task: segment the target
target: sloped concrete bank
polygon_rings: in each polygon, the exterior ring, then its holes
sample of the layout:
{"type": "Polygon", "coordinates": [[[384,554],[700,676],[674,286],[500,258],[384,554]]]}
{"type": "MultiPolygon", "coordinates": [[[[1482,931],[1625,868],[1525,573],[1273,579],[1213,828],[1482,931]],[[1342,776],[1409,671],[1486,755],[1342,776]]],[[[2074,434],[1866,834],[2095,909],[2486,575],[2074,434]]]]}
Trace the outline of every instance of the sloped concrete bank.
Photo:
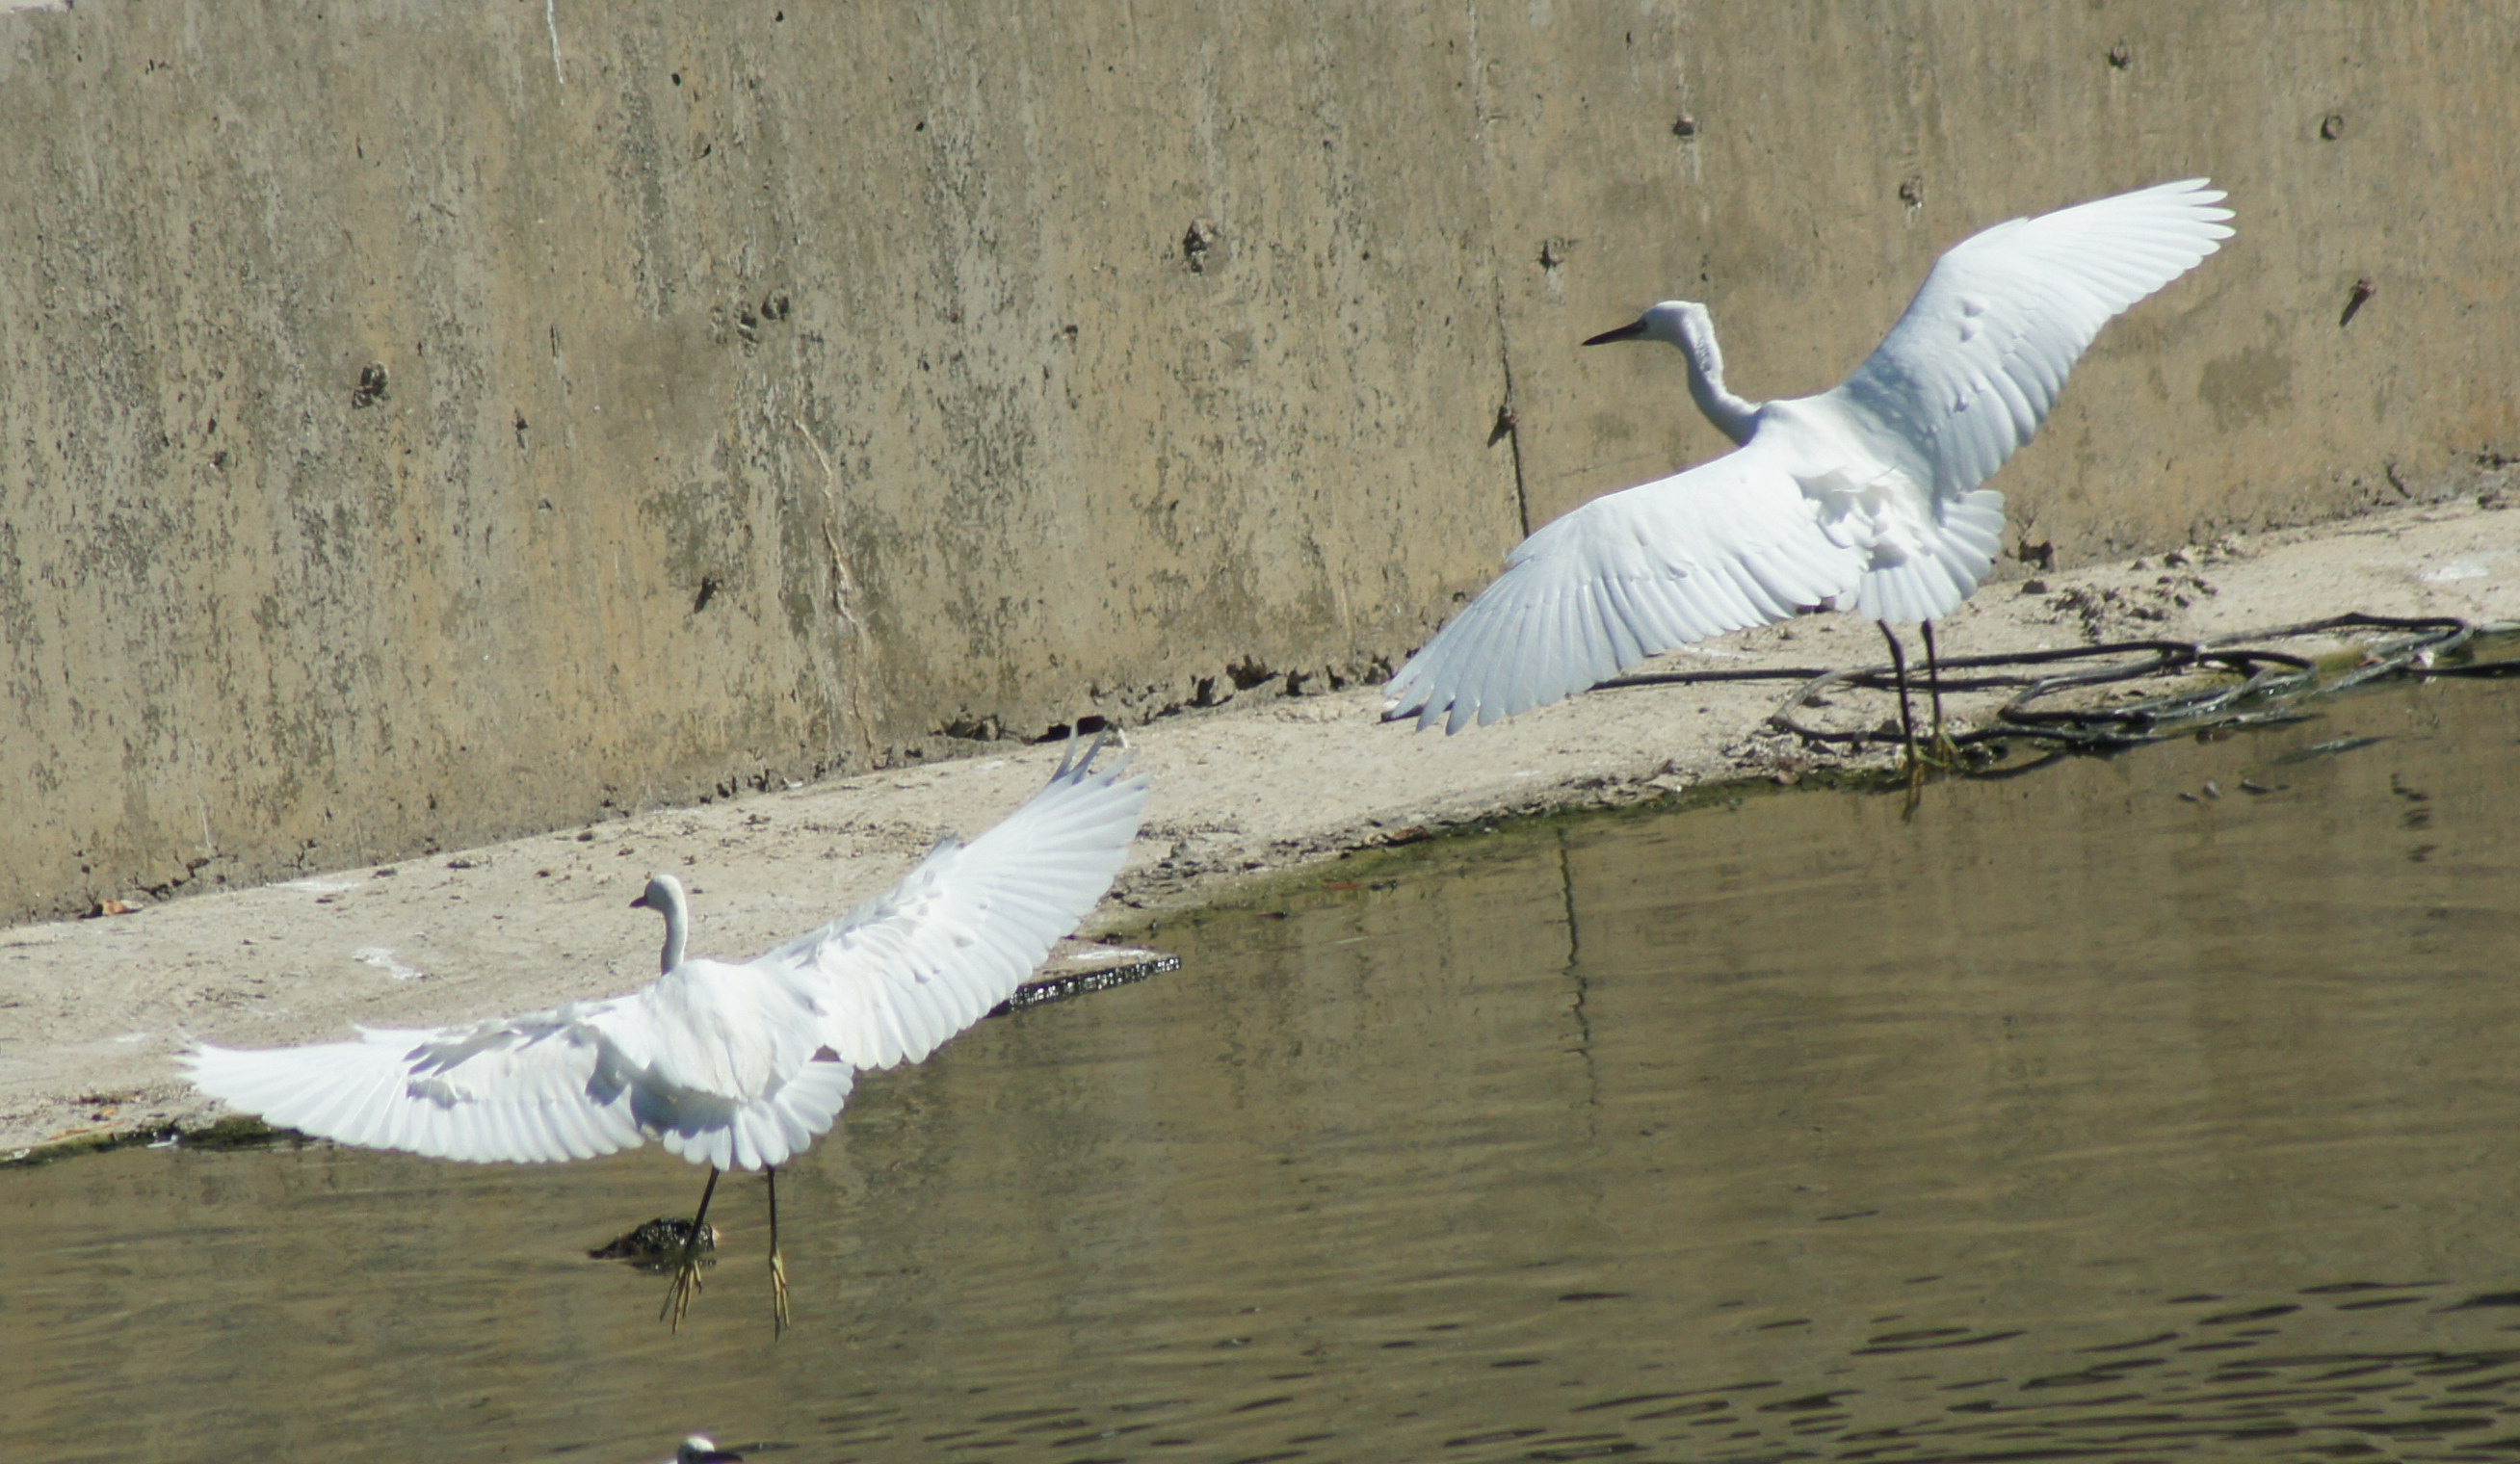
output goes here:
{"type": "Polygon", "coordinates": [[[1096,711],[1127,721],[1269,688],[1354,686],[1408,651],[1525,531],[1584,500],[1715,451],[1666,353],[1578,352],[1573,342],[1675,291],[1714,304],[1738,385],[1761,397],[1815,390],[1862,357],[1942,247],[1996,219],[2203,172],[2231,189],[2241,233],[2227,251],[2105,333],[2041,439],[2002,475],[2021,555],[2061,566],[2459,490],[2520,449],[2519,272],[2520,6],[2374,7],[2337,0],[1986,7],[1956,0],[1584,7],[1437,3],[1273,7],[518,3],[447,8],[356,1],[291,13],[184,0],[87,0],[0,10],[0,616],[6,627],[0,914],[66,912],[138,887],[170,894],[469,845],[615,814],[978,749],[1096,711]]]}
{"type": "MultiPolygon", "coordinates": [[[[260,889],[186,898],[126,914],[0,930],[0,1158],[31,1146],[204,1122],[212,1111],[178,1080],[171,1058],[187,1035],[252,1046],[338,1036],[349,1024],[423,1025],[516,1011],[636,986],[652,975],[657,929],[627,904],[652,868],[675,868],[695,891],[695,951],[742,957],[823,921],[892,879],[939,835],[982,829],[1034,791],[1058,754],[1038,747],[623,818],[452,854],[331,871],[260,889]]],[[[1502,816],[1646,800],[1751,777],[1794,777],[1846,762],[1761,729],[1780,690],[1770,683],[1602,691],[1451,739],[1381,722],[1370,690],[1298,696],[1247,693],[1224,708],[1162,719],[1129,735],[1155,787],[1144,836],[1116,893],[1087,933],[1141,938],[1149,921],[1260,874],[1502,816]]],[[[2395,511],[2339,525],[2200,546],[2180,564],[2119,562],[2053,577],[2045,593],[1988,592],[1949,623],[1954,654],[2079,644],[2127,633],[2204,637],[2318,618],[2343,610],[2520,619],[2520,513],[2457,506],[2395,511]]],[[[1662,669],[1872,663],[1880,655],[1869,624],[1822,615],[1665,658],[1662,669]]]]}

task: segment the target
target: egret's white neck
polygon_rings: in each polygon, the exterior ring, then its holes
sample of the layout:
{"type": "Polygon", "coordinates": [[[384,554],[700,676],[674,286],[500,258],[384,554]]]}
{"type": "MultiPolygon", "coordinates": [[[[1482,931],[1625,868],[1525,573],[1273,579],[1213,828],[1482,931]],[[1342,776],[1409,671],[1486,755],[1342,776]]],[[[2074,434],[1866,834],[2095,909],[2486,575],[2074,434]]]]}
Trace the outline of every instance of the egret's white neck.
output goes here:
{"type": "Polygon", "coordinates": [[[660,971],[669,973],[682,963],[685,954],[688,917],[687,900],[679,881],[670,874],[658,873],[652,875],[642,895],[633,902],[634,906],[653,909],[662,915],[666,924],[666,933],[660,955],[660,971]]]}
{"type": "Polygon", "coordinates": [[[660,972],[671,972],[684,961],[687,932],[687,910],[682,901],[678,898],[665,909],[666,933],[660,952],[660,972]]]}
{"type": "Polygon", "coordinates": [[[1722,357],[1710,315],[1703,305],[1691,301],[1677,301],[1657,306],[1652,314],[1661,314],[1668,308],[1668,338],[1683,351],[1688,363],[1688,389],[1704,416],[1736,444],[1746,443],[1755,427],[1759,406],[1726,389],[1722,357]]]}

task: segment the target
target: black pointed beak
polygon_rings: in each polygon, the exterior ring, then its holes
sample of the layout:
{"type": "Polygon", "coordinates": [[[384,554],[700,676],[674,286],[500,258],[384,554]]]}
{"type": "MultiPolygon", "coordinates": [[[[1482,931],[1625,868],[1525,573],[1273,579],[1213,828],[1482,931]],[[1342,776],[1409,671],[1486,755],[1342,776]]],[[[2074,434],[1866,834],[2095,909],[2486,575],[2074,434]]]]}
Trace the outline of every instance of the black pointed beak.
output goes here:
{"type": "Polygon", "coordinates": [[[629,904],[630,908],[649,908],[649,900],[644,892],[640,896],[633,899],[629,904]]]}
{"type": "Polygon", "coordinates": [[[1642,317],[1629,324],[1595,335],[1582,342],[1586,346],[1602,344],[1642,337],[1646,331],[1646,322],[1642,317]]]}

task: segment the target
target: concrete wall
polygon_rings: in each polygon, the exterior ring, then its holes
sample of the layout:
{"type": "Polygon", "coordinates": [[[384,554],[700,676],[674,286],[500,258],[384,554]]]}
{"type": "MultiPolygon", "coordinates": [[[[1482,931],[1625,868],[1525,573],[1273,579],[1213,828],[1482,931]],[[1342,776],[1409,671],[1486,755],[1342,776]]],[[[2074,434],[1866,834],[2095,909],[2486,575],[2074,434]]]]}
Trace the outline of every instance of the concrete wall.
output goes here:
{"type": "Polygon", "coordinates": [[[1716,308],[1736,387],[1757,398],[1823,388],[1868,350],[1943,246],[1996,219],[2196,172],[2231,188],[2242,234],[2220,257],[2103,334],[2042,438],[2002,476],[2022,538],[2073,558],[2455,489],[2482,452],[2518,452],[2520,6],[1847,3],[1274,7],[543,3],[269,5],[87,0],[0,17],[0,616],[6,627],[0,914],[390,856],[729,788],[946,752],[960,734],[1031,734],[1091,709],[1133,718],[1255,683],[1369,677],[1413,647],[1524,530],[1593,496],[1716,452],[1670,353],[1573,349],[1650,299],[1686,291],[1716,308]],[[2356,280],[2377,291],[2340,328],[2356,280]]]}

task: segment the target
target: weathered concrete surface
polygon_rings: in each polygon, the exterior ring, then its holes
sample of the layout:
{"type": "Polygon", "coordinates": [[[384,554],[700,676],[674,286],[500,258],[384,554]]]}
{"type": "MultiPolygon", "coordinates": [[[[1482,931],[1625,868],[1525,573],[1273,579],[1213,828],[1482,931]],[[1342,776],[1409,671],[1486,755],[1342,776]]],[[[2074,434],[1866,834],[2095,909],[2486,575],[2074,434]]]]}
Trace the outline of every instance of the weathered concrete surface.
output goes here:
{"type": "Polygon", "coordinates": [[[1736,384],[1756,396],[1817,389],[1862,356],[1942,246],[1995,219],[2194,172],[2231,188],[2242,233],[2222,255],[2105,333],[2043,438],[2002,476],[2024,539],[2069,560],[2457,488],[2483,452],[2517,452],[2519,6],[1837,4],[1279,8],[534,4],[286,8],[99,0],[0,16],[0,617],[7,634],[0,912],[57,911],[124,891],[252,881],[949,750],[947,732],[1031,733],[1089,709],[1133,718],[1269,679],[1368,677],[1418,643],[1528,525],[1719,445],[1687,412],[1675,357],[1572,347],[1660,294],[1696,292],[1717,308],[1736,384]],[[2356,280],[2377,290],[2340,327],[2356,280]]]}

